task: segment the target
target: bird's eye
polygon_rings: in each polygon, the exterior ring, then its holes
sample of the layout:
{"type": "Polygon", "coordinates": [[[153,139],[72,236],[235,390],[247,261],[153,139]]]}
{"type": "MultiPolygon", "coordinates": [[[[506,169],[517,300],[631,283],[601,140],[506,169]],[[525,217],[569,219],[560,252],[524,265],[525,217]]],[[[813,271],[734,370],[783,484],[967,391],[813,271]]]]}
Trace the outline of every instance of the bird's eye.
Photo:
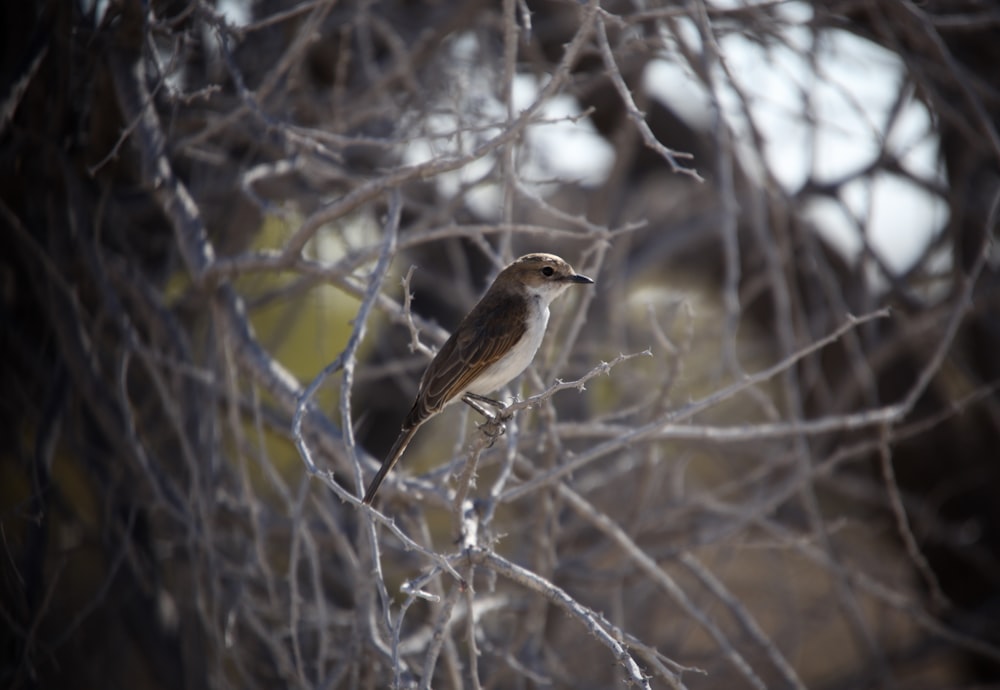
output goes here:
{"type": "Polygon", "coordinates": [[[540,270],[542,274],[547,277],[551,277],[554,273],[555,272],[553,268],[549,266],[544,267],[540,270]]]}

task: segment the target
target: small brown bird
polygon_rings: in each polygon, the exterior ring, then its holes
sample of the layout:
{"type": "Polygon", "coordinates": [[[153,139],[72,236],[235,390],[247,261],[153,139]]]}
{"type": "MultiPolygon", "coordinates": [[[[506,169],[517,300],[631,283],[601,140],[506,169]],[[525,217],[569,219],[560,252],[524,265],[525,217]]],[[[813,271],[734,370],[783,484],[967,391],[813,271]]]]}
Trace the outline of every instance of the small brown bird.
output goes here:
{"type": "Polygon", "coordinates": [[[431,362],[422,377],[416,399],[402,425],[401,432],[369,486],[363,499],[363,504],[371,504],[382,482],[395,465],[420,426],[450,403],[460,399],[493,422],[500,417],[489,415],[483,403],[502,411],[504,404],[484,396],[506,384],[525,370],[538,350],[549,319],[549,304],[568,287],[575,284],[593,284],[593,279],[577,274],[567,262],[553,254],[535,253],[520,257],[501,271],[483,297],[465,317],[431,362]]]}

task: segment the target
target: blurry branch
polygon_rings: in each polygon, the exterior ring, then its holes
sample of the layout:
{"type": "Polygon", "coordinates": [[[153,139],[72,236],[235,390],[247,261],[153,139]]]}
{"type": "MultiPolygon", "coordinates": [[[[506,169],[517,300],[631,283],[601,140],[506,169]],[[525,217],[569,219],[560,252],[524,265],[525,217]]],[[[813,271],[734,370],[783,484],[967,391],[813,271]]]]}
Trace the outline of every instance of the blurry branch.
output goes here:
{"type": "Polygon", "coordinates": [[[683,174],[699,182],[705,182],[696,170],[679,163],[678,159],[693,159],[692,154],[669,149],[658,140],[647,122],[644,114],[638,108],[616,62],[608,40],[605,21],[613,17],[602,10],[602,21],[597,22],[596,31],[600,51],[609,77],[624,105],[628,115],[639,132],[645,145],[662,157],[668,164],[672,172],[683,174]]]}
{"type": "MultiPolygon", "coordinates": [[[[620,525],[606,514],[601,512],[564,483],[558,486],[559,495],[580,516],[619,546],[647,577],[712,637],[725,657],[751,685],[759,690],[767,690],[767,686],[707,612],[697,606],[675,580],[629,537],[620,525]]],[[[782,658],[782,666],[787,668],[787,662],[782,658]]],[[[792,674],[790,680],[796,680],[792,674]]]]}
{"type": "MultiPolygon", "coordinates": [[[[570,227],[576,227],[586,233],[588,237],[597,240],[610,241],[648,227],[649,221],[643,218],[628,221],[619,226],[606,227],[592,221],[583,213],[574,213],[561,208],[547,200],[536,191],[524,184],[522,180],[516,178],[513,183],[518,193],[558,221],[570,227]]],[[[511,229],[517,231],[520,226],[515,226],[511,229]]],[[[578,233],[571,232],[569,236],[574,236],[578,233]]]]}
{"type": "MultiPolygon", "coordinates": [[[[723,339],[723,357],[729,372],[742,373],[737,354],[737,329],[741,319],[740,286],[742,271],[738,216],[743,211],[736,189],[737,148],[735,144],[735,136],[724,114],[717,72],[728,75],[727,61],[722,58],[720,46],[707,14],[707,5],[699,4],[695,9],[694,14],[702,48],[696,66],[711,103],[710,122],[712,135],[716,142],[714,149],[715,158],[714,173],[718,190],[720,213],[718,228],[725,271],[721,292],[726,315],[725,332],[723,339]]],[[[750,220],[752,227],[759,232],[761,224],[760,199],[751,194],[750,220]]],[[[738,82],[730,78],[725,85],[734,89],[742,100],[743,95],[738,82]]],[[[759,136],[744,100],[744,111],[755,137],[759,136]]],[[[766,237],[764,241],[765,251],[773,244],[781,244],[766,237]]]]}
{"type": "Polygon", "coordinates": [[[384,230],[382,249],[357,314],[353,322],[353,327],[346,346],[313,380],[303,391],[297,404],[293,418],[292,430],[299,453],[311,474],[315,474],[318,470],[306,442],[301,433],[302,424],[315,393],[331,374],[343,369],[344,375],[341,390],[341,418],[347,421],[344,425],[345,444],[351,457],[359,489],[363,486],[362,474],[353,435],[351,407],[350,403],[357,350],[364,336],[370,314],[394,254],[402,204],[399,193],[395,191],[391,195],[389,211],[384,230]]]}
{"type": "MultiPolygon", "coordinates": [[[[890,405],[875,409],[840,415],[835,414],[812,420],[794,420],[786,422],[757,422],[733,426],[723,426],[688,424],[680,425],[670,422],[657,425],[653,431],[642,435],[642,440],[698,440],[716,443],[742,443],[748,441],[825,434],[840,431],[850,431],[882,425],[900,419],[900,405],[890,405]]],[[[627,425],[601,424],[561,423],[561,427],[569,435],[576,438],[620,438],[623,434],[632,431],[633,427],[627,425]]]]}
{"type": "Polygon", "coordinates": [[[932,380],[938,373],[953,343],[959,329],[973,304],[972,298],[981,272],[989,259],[994,241],[993,233],[1000,219],[1000,188],[994,194],[983,231],[981,243],[970,271],[966,274],[960,276],[956,288],[951,311],[942,335],[933,353],[921,370],[917,379],[901,404],[905,413],[911,411],[932,380]]]}
{"type": "MultiPolygon", "coordinates": [[[[300,256],[290,262],[279,250],[260,250],[256,252],[217,258],[207,276],[214,280],[229,279],[256,272],[268,272],[286,270],[334,282],[344,282],[344,276],[358,266],[376,259],[379,251],[377,244],[351,253],[339,261],[331,263],[300,256]]],[[[427,244],[455,238],[473,239],[500,234],[514,234],[540,238],[563,237],[569,239],[581,238],[577,232],[547,226],[506,223],[485,225],[475,224],[437,227],[422,231],[408,231],[405,236],[398,240],[397,250],[401,252],[427,244]]],[[[608,239],[633,230],[642,224],[630,224],[621,228],[601,231],[608,239]]],[[[259,201],[263,208],[272,210],[272,205],[263,200],[259,201]]]]}
{"type": "Polygon", "coordinates": [[[411,266],[401,281],[404,295],[402,310],[407,327],[410,333],[410,348],[411,352],[417,352],[429,358],[433,357],[435,351],[420,342],[418,329],[414,323],[411,305],[413,296],[410,287],[413,273],[416,267],[411,266]]]}
{"type": "Polygon", "coordinates": [[[890,431],[887,424],[880,429],[878,444],[879,448],[879,463],[883,481],[885,485],[889,505],[894,517],[896,529],[903,544],[908,557],[930,592],[932,606],[938,611],[944,611],[951,605],[942,589],[940,582],[921,551],[906,514],[892,461],[892,452],[890,446],[890,431]]]}
{"type": "MultiPolygon", "coordinates": [[[[452,623],[452,614],[460,594],[460,587],[454,582],[448,594],[444,599],[433,624],[433,632],[424,654],[421,679],[419,686],[420,690],[430,690],[437,660],[443,648],[451,641],[447,633],[452,623]]],[[[458,678],[452,678],[455,687],[461,686],[458,678]]],[[[399,677],[398,670],[395,670],[397,687],[399,687],[399,677]]],[[[393,646],[398,648],[398,644],[393,646]]]]}
{"type": "MultiPolygon", "coordinates": [[[[888,7],[890,14],[894,14],[916,45],[926,50],[929,54],[921,57],[932,59],[937,66],[946,69],[954,78],[951,84],[957,88],[965,107],[960,109],[962,113],[972,113],[973,119],[968,126],[976,128],[971,139],[987,142],[995,160],[1000,159],[1000,136],[994,119],[985,107],[977,77],[971,73],[957,61],[950,48],[945,44],[939,31],[934,25],[930,15],[917,6],[909,4],[888,7]]],[[[990,97],[995,97],[995,90],[986,93],[990,97]]]]}
{"type": "MultiPolygon", "coordinates": [[[[149,458],[145,447],[139,441],[135,432],[134,418],[122,380],[129,366],[129,355],[124,356],[113,373],[102,371],[94,340],[88,332],[88,317],[79,298],[79,292],[4,201],[0,199],[0,214],[15,241],[21,245],[31,267],[40,275],[45,291],[45,307],[58,339],[67,376],[73,381],[81,396],[89,402],[88,410],[110,441],[115,454],[123,458],[131,458],[148,472],[153,492],[161,501],[160,506],[181,523],[190,523],[190,516],[186,511],[183,492],[165,476],[149,458]]],[[[52,419],[46,419],[39,433],[50,431],[53,437],[40,436],[40,441],[48,444],[57,439],[61,413],[56,409],[51,411],[52,419]]],[[[126,331],[126,338],[135,336],[132,325],[124,314],[117,313],[118,325],[126,331]]],[[[52,468],[51,454],[54,448],[43,452],[44,461],[37,471],[48,475],[52,468]]],[[[113,297],[111,307],[117,306],[117,300],[113,297]]]]}
{"type": "MultiPolygon", "coordinates": [[[[216,258],[197,206],[184,185],[175,175],[166,152],[166,139],[147,87],[144,63],[140,53],[130,53],[120,48],[109,53],[107,58],[119,103],[126,121],[134,124],[133,145],[140,155],[143,183],[153,194],[173,228],[177,244],[196,288],[210,292],[241,364],[261,386],[281,402],[290,414],[294,411],[300,395],[299,384],[291,374],[260,345],[253,334],[240,298],[230,284],[210,284],[206,278],[216,258]]],[[[343,448],[340,431],[311,404],[306,417],[307,431],[315,436],[326,453],[339,458],[343,448]]]]}
{"type": "MultiPolygon", "coordinates": [[[[916,422],[901,426],[900,422],[905,416],[905,405],[895,404],[852,413],[826,415],[820,418],[782,422],[757,422],[732,426],[688,424],[666,424],[658,430],[643,437],[645,441],[694,440],[721,444],[805,436],[816,436],[837,432],[848,432],[890,424],[890,441],[897,442],[912,438],[986,400],[1000,391],[1000,383],[980,387],[960,399],[952,401],[938,413],[916,422]]],[[[570,438],[618,438],[633,428],[624,424],[564,422],[559,422],[560,435],[570,438]]],[[[865,445],[866,452],[872,452],[877,448],[873,445],[865,445]]]]}
{"type": "MultiPolygon", "coordinates": [[[[337,3],[332,0],[322,0],[309,6],[310,11],[304,22],[297,27],[290,42],[281,52],[278,60],[264,77],[256,90],[251,94],[247,89],[237,87],[241,95],[241,106],[233,108],[224,115],[208,123],[195,134],[178,142],[177,150],[192,150],[229,130],[249,112],[261,118],[265,124],[271,125],[258,104],[268,102],[293,66],[301,62],[305,52],[319,34],[322,24],[337,3]]],[[[208,15],[210,24],[223,37],[228,37],[232,33],[230,28],[219,15],[208,15]]],[[[237,82],[243,82],[238,73],[232,75],[237,82]]],[[[206,12],[208,8],[200,7],[199,11],[206,12]]],[[[221,47],[225,50],[224,39],[221,47]]]]}
{"type": "MultiPolygon", "coordinates": [[[[911,410],[939,370],[952,345],[959,328],[972,304],[972,297],[978,278],[990,255],[990,250],[994,241],[992,229],[996,227],[1000,210],[1000,189],[993,198],[984,231],[982,244],[969,274],[962,277],[959,283],[953,311],[937,347],[925,365],[903,403],[907,413],[911,410]]],[[[950,606],[936,575],[921,551],[904,508],[891,458],[892,454],[889,444],[889,423],[881,428],[879,448],[879,462],[891,509],[899,536],[912,563],[930,591],[933,603],[942,611],[950,606]]]]}
{"type": "Polygon", "coordinates": [[[985,658],[1000,662],[1000,647],[950,626],[928,613],[920,603],[907,594],[877,580],[862,569],[844,564],[826,549],[809,542],[787,527],[759,513],[753,516],[754,524],[803,556],[822,567],[826,571],[835,573],[853,587],[892,608],[906,613],[920,627],[936,637],[972,651],[985,658]]]}
{"type": "Polygon", "coordinates": [[[805,690],[806,686],[796,671],[763,629],[744,603],[718,578],[700,561],[691,552],[687,551],[679,555],[679,561],[729,610],[749,637],[760,646],[788,685],[799,690],[805,690]]]}
{"type": "Polygon", "coordinates": [[[305,0],[284,11],[276,11],[262,19],[250,23],[242,27],[231,29],[239,37],[243,37],[254,32],[271,27],[277,24],[289,21],[314,10],[323,5],[333,5],[329,0],[305,0]]]}
{"type": "MultiPolygon", "coordinates": [[[[650,688],[649,681],[622,643],[624,636],[622,632],[594,612],[581,605],[560,588],[529,570],[509,561],[492,551],[469,551],[469,558],[554,603],[582,624],[599,641],[610,649],[618,662],[626,672],[630,682],[643,688],[650,688]]],[[[672,686],[679,689],[685,688],[677,676],[667,676],[672,686]]]]}
{"type": "Polygon", "coordinates": [[[49,49],[48,41],[40,36],[35,36],[30,49],[32,54],[25,64],[21,74],[12,79],[7,75],[10,80],[4,87],[6,91],[0,104],[0,133],[5,133],[19,106],[29,86],[34,79],[49,49]]]}

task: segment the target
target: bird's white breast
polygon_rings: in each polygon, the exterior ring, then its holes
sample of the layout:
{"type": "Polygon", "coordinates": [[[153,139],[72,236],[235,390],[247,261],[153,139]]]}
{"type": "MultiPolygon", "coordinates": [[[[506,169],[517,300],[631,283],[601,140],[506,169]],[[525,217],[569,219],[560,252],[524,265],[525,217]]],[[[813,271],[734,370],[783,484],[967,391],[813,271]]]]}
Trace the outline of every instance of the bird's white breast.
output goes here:
{"type": "Polygon", "coordinates": [[[466,390],[479,395],[486,395],[505,385],[524,371],[532,361],[542,341],[549,317],[548,301],[534,293],[531,298],[526,330],[519,341],[500,359],[483,372],[466,390]]]}

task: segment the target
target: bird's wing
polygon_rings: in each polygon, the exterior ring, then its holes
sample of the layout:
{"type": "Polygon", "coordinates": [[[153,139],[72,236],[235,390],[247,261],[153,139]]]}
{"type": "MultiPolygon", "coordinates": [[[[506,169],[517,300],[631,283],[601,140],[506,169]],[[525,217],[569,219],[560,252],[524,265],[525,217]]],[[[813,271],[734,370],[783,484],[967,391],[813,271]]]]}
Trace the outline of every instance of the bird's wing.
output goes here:
{"type": "Polygon", "coordinates": [[[524,335],[526,328],[522,304],[523,299],[512,295],[488,295],[470,312],[434,358],[422,378],[417,399],[406,421],[407,425],[416,425],[440,409],[462,391],[487,368],[501,359],[524,335]],[[497,311],[510,313],[512,308],[517,315],[516,319],[496,319],[497,311]]]}

